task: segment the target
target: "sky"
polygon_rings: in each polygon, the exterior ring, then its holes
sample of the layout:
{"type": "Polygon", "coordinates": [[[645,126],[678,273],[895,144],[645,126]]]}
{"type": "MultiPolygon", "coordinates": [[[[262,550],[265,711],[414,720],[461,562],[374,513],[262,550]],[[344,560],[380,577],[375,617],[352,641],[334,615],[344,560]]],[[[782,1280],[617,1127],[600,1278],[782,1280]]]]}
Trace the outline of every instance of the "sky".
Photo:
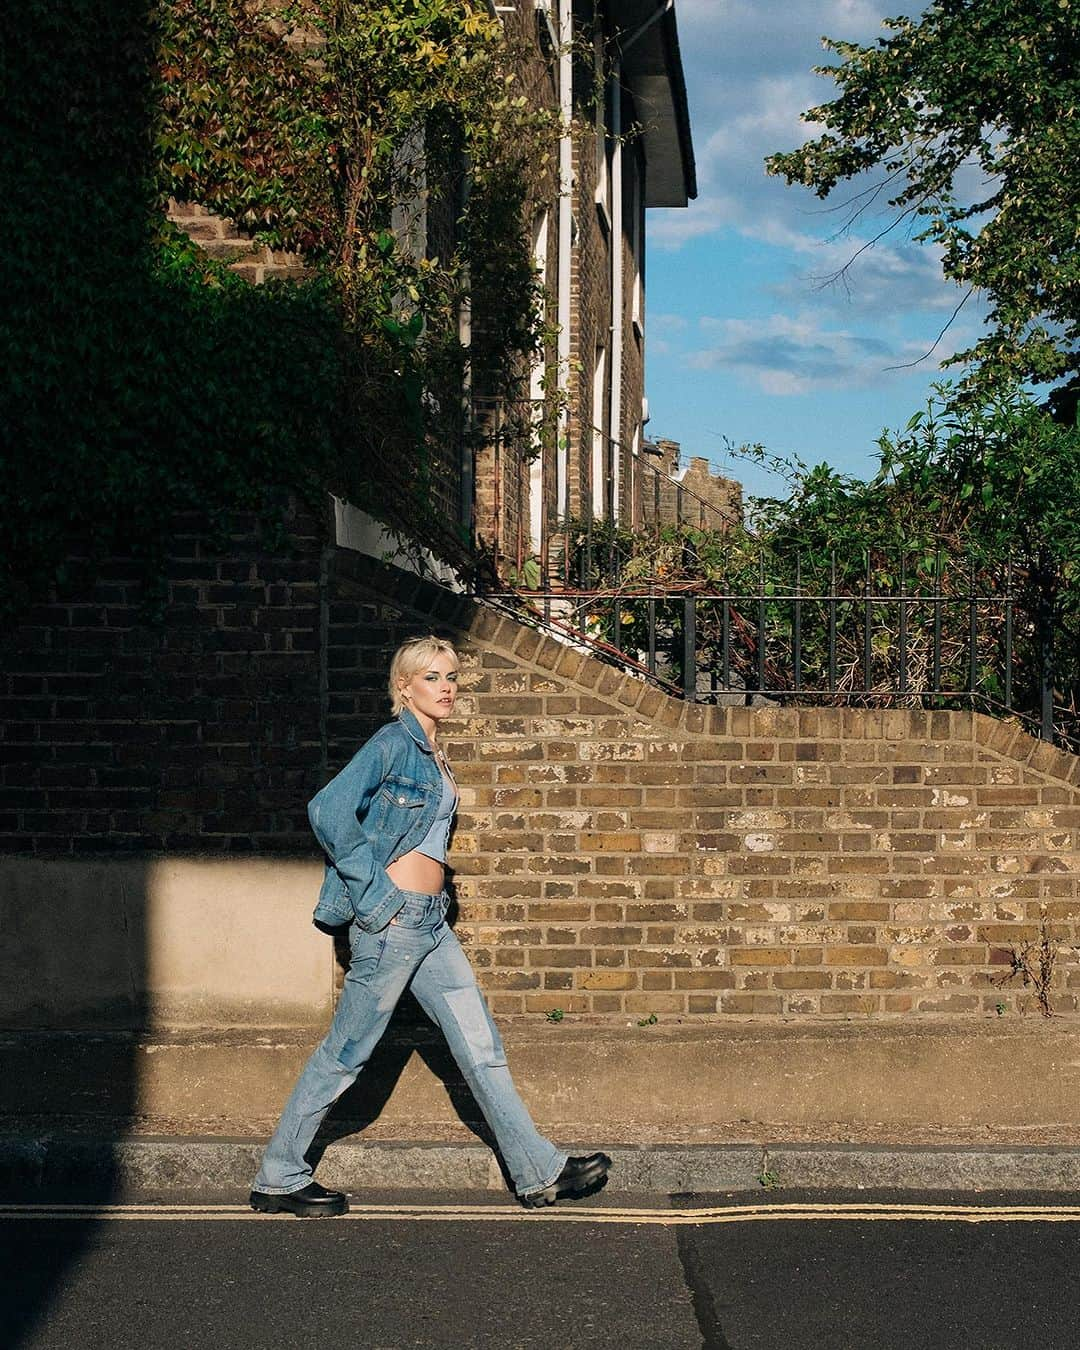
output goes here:
{"type": "Polygon", "coordinates": [[[823,34],[868,45],[884,34],[882,17],[920,12],[918,0],[679,0],[675,0],[697,165],[699,197],[684,209],[657,209],[647,212],[647,391],[651,415],[646,434],[680,441],[684,458],[702,454],[720,471],[741,481],[748,495],[788,495],[783,479],[730,454],[725,443],[762,443],[769,453],[868,477],[876,471],[877,440],[883,430],[900,429],[929,396],[942,358],[969,344],[979,329],[980,314],[969,304],[934,348],[962,294],[942,278],[936,249],[913,241],[905,223],[862,252],[839,281],[834,277],[891,217],[864,217],[845,233],[843,203],[856,189],[843,183],[826,202],[765,173],[766,154],[794,149],[816,133],[799,114],[836,96],[836,84],[811,70],[830,59],[819,42],[823,34]]]}

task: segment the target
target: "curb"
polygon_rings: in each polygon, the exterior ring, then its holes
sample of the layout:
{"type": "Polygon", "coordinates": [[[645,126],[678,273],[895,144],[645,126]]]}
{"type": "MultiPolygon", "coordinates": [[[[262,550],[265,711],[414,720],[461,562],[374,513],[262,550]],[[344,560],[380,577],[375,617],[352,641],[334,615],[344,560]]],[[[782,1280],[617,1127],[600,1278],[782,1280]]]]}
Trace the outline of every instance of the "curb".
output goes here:
{"type": "MultiPolygon", "coordinates": [[[[919,1146],[703,1144],[608,1147],[614,1164],[607,1190],[613,1194],[665,1194],[760,1191],[764,1188],[1069,1192],[1080,1192],[1080,1147],[977,1147],[919,1146]]],[[[257,1168],[263,1144],[251,1140],[155,1138],[119,1139],[0,1137],[0,1175],[6,1180],[2,1192],[21,1195],[63,1192],[93,1192],[96,1196],[160,1198],[174,1193],[247,1191],[257,1168]]],[[[507,1187],[494,1155],[483,1145],[406,1142],[355,1144],[336,1142],[326,1148],[317,1173],[321,1183],[344,1190],[506,1191],[507,1187]]]]}

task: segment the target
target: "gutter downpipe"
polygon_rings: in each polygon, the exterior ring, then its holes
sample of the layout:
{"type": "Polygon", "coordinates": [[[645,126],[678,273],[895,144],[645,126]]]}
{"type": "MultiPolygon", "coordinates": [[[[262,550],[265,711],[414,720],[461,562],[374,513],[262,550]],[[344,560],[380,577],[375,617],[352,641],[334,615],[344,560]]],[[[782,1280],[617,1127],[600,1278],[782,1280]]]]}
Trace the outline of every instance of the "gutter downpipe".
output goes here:
{"type": "Polygon", "coordinates": [[[617,523],[620,516],[621,463],[623,450],[622,423],[622,384],[624,285],[623,246],[623,157],[622,134],[622,64],[625,53],[673,7],[674,0],[663,0],[655,12],[624,40],[620,39],[612,73],[612,133],[613,145],[611,180],[612,201],[611,224],[612,257],[611,262],[611,350],[612,354],[608,440],[612,461],[612,520],[617,523]]]}
{"type": "Polygon", "coordinates": [[[571,296],[573,177],[572,119],[573,115],[573,27],[572,0],[559,0],[558,29],[559,54],[558,64],[559,111],[560,115],[558,227],[557,352],[557,388],[560,401],[556,447],[556,510],[569,519],[570,511],[568,463],[570,420],[571,296]]]}

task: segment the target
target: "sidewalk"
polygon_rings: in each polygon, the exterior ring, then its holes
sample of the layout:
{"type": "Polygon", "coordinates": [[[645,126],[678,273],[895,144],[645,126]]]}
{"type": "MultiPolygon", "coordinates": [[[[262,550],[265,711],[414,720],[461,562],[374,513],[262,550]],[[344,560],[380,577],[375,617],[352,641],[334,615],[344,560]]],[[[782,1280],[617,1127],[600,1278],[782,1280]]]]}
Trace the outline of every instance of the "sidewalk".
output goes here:
{"type": "MultiPolygon", "coordinates": [[[[613,1155],[612,1192],[655,1193],[806,1188],[1080,1191],[1080,1025],[1042,1020],[902,1023],[734,1023],[633,1025],[506,1023],[508,1061],[542,1129],[572,1152],[604,1148],[613,1155]]],[[[24,1032],[0,1035],[0,1195],[79,1189],[136,1199],[183,1192],[245,1190],[278,1108],[316,1037],[314,1033],[262,1031],[72,1034],[24,1032]]],[[[357,1085],[327,1122],[319,1181],[356,1192],[368,1189],[497,1190],[505,1187],[497,1162],[476,1134],[477,1113],[436,1033],[410,1027],[401,1037],[388,1036],[357,1085]]]]}
{"type": "MultiPolygon", "coordinates": [[[[605,1146],[614,1162],[607,1189],[612,1194],[641,1195],[740,1192],[778,1195],[785,1190],[890,1189],[969,1193],[985,1191],[1080,1193],[1080,1146],[929,1146],[777,1143],[764,1147],[754,1144],[653,1144],[628,1147],[593,1138],[578,1142],[580,1149],[605,1146]]],[[[112,1202],[234,1192],[244,1198],[257,1168],[262,1143],[244,1139],[139,1136],[115,1141],[73,1135],[35,1138],[0,1136],[0,1175],[5,1178],[0,1199],[106,1197],[112,1202]]],[[[404,1142],[336,1142],[329,1145],[318,1166],[318,1179],[324,1184],[360,1195],[365,1191],[507,1191],[492,1151],[480,1143],[404,1142]]]]}

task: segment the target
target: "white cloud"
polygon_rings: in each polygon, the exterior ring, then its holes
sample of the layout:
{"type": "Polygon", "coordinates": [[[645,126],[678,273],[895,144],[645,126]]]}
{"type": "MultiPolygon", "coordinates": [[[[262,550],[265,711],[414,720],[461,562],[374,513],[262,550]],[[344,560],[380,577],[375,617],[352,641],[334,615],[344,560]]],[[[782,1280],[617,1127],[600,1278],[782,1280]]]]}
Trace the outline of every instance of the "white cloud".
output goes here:
{"type": "Polygon", "coordinates": [[[667,332],[674,332],[685,331],[689,326],[689,321],[682,315],[675,313],[655,313],[650,315],[650,331],[667,332]]]}
{"type": "MultiPolygon", "coordinates": [[[[806,395],[822,388],[867,388],[891,376],[902,374],[904,366],[921,358],[929,345],[829,326],[820,313],[803,312],[795,315],[776,313],[763,319],[704,318],[698,323],[704,344],[687,354],[687,364],[697,370],[733,370],[749,377],[763,393],[780,396],[806,395]]],[[[927,369],[933,371],[939,354],[949,355],[949,348],[936,354],[927,369]]]]}
{"type": "Polygon", "coordinates": [[[847,214],[832,201],[823,202],[810,192],[765,174],[765,156],[797,147],[818,129],[801,121],[801,112],[834,96],[835,85],[813,74],[810,67],[831,60],[819,45],[822,33],[870,44],[883,35],[882,19],[900,7],[886,0],[676,0],[696,151],[700,198],[685,209],[649,213],[649,243],[664,250],[676,250],[729,230],[788,251],[790,264],[775,293],[796,303],[810,300],[840,311],[951,309],[960,297],[941,277],[938,253],[906,238],[907,222],[878,243],[869,243],[891,218],[888,214],[864,217],[851,235],[835,237],[847,214]],[[821,282],[835,275],[838,283],[821,289],[821,282]]]}
{"type": "Polygon", "coordinates": [[[942,277],[940,248],[914,242],[898,230],[896,242],[874,241],[855,234],[823,240],[776,223],[763,227],[760,237],[790,250],[790,270],[773,288],[774,294],[802,304],[812,297],[815,304],[846,314],[880,315],[897,306],[906,310],[951,311],[959,302],[963,292],[942,277]]]}
{"type": "Polygon", "coordinates": [[[672,353],[675,349],[678,335],[682,334],[690,327],[689,322],[684,316],[673,313],[650,314],[649,321],[649,343],[651,353],[655,356],[662,356],[672,353]]]}
{"type": "Polygon", "coordinates": [[[688,209],[654,210],[647,215],[649,243],[674,250],[692,240],[714,234],[726,225],[737,225],[741,214],[737,202],[732,198],[719,195],[699,197],[688,209]]]}

